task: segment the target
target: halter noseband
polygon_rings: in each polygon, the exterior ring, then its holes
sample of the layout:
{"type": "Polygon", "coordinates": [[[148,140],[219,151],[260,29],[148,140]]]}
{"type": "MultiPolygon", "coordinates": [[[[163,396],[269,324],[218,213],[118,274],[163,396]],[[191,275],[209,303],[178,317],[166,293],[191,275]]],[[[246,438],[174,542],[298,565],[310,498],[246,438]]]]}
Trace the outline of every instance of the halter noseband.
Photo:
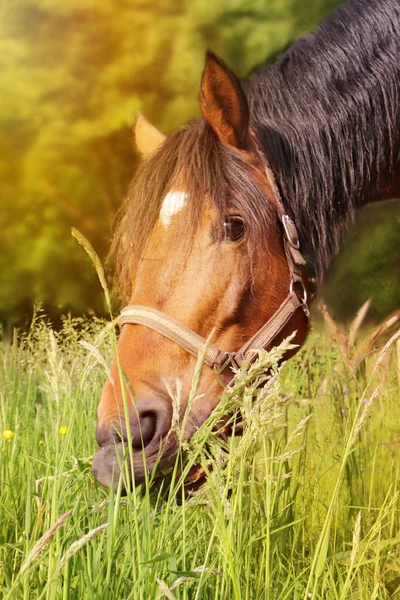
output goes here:
{"type": "Polygon", "coordinates": [[[271,170],[257,144],[257,151],[264,166],[267,179],[274,194],[277,208],[278,216],[282,226],[284,248],[290,275],[289,293],[279,307],[267,322],[236,352],[224,352],[211,342],[207,343],[206,339],[167,315],[156,309],[139,305],[129,305],[122,309],[118,322],[120,327],[126,324],[136,324],[145,326],[159,333],[177,344],[189,353],[197,357],[207,344],[204,360],[205,364],[214,369],[218,376],[228,368],[232,370],[239,369],[244,361],[253,362],[257,355],[257,351],[267,348],[286,325],[300,307],[308,319],[309,315],[307,303],[307,293],[303,282],[302,271],[305,261],[300,251],[300,245],[297,230],[293,221],[285,211],[271,170]],[[296,291],[300,287],[300,297],[296,291]]]}

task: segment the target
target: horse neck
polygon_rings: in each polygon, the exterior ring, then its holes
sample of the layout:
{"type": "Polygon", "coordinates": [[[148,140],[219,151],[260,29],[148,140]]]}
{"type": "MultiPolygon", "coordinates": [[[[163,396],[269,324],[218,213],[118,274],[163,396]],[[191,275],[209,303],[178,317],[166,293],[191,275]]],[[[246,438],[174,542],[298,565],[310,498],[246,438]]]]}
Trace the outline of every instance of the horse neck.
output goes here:
{"type": "Polygon", "coordinates": [[[253,125],[274,171],[287,209],[295,219],[304,249],[312,257],[318,276],[322,273],[338,250],[343,235],[352,221],[356,209],[366,203],[388,197],[399,175],[400,153],[400,8],[398,0],[355,0],[341,7],[310,37],[300,40],[271,67],[262,67],[246,85],[253,125]]]}

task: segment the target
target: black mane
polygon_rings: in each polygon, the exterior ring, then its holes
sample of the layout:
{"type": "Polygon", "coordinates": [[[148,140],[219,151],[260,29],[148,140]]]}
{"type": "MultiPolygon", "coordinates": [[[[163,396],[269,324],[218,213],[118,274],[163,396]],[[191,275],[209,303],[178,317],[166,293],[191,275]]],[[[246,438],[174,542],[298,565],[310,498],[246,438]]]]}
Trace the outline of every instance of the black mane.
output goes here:
{"type": "MultiPolygon", "coordinates": [[[[297,224],[303,249],[320,277],[338,248],[341,238],[352,220],[357,207],[381,197],[400,161],[400,0],[351,0],[334,12],[313,34],[296,42],[274,65],[260,68],[244,85],[250,109],[251,125],[256,132],[275,175],[285,207],[297,224]]],[[[271,207],[239,153],[224,146],[219,142],[206,121],[201,118],[172,133],[156,153],[140,165],[115,229],[112,250],[116,262],[120,292],[129,297],[133,270],[156,220],[165,194],[179,179],[190,199],[190,212],[180,238],[189,240],[199,221],[206,197],[211,198],[221,222],[231,207],[237,207],[247,223],[250,243],[255,251],[267,243],[268,224],[274,217],[271,207]]]]}
{"type": "Polygon", "coordinates": [[[297,41],[273,66],[260,68],[245,84],[252,122],[276,176],[286,209],[291,213],[298,227],[303,249],[311,258],[317,272],[320,276],[337,250],[342,236],[352,219],[356,208],[367,202],[380,199],[400,160],[400,0],[353,0],[339,8],[311,35],[297,41]]]}

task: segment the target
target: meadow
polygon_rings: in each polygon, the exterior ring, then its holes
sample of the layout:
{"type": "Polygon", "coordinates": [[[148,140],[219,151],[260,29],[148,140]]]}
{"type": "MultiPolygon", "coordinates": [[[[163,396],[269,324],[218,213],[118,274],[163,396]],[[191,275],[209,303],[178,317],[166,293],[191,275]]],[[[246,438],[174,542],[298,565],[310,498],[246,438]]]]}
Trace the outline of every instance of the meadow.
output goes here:
{"type": "MultiPolygon", "coordinates": [[[[54,332],[44,318],[37,314],[28,333],[0,345],[0,475],[0,585],[4,599],[189,600],[381,599],[400,598],[400,345],[393,335],[379,351],[364,355],[373,341],[371,334],[364,343],[359,342],[361,317],[347,332],[337,330],[326,314],[329,327],[317,325],[303,349],[281,369],[277,364],[283,348],[261,354],[257,363],[237,376],[235,387],[226,392],[219,408],[183,448],[170,475],[154,482],[151,473],[144,484],[126,496],[99,487],[91,472],[91,458],[96,449],[95,434],[96,408],[113,352],[114,336],[112,327],[101,320],[64,319],[62,330],[54,332]],[[243,421],[243,434],[223,440],[212,431],[222,412],[235,413],[239,407],[243,421]],[[201,464],[209,476],[199,491],[186,498],[182,491],[190,466],[201,464]],[[272,369],[269,377],[262,375],[268,365],[272,369]]],[[[175,435],[180,435],[179,424],[174,422],[175,435]]],[[[194,391],[199,368],[194,375],[194,391]]]]}

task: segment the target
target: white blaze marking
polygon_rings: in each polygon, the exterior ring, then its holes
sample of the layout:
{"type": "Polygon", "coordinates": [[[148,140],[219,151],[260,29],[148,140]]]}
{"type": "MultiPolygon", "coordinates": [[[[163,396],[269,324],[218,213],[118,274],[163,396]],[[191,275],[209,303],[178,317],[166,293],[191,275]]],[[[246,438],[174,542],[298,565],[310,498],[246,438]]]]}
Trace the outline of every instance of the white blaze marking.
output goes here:
{"type": "Polygon", "coordinates": [[[186,197],[186,193],[182,191],[170,191],[165,197],[161,209],[160,214],[160,218],[162,223],[166,228],[170,224],[171,218],[180,211],[183,207],[185,203],[186,197]]]}

